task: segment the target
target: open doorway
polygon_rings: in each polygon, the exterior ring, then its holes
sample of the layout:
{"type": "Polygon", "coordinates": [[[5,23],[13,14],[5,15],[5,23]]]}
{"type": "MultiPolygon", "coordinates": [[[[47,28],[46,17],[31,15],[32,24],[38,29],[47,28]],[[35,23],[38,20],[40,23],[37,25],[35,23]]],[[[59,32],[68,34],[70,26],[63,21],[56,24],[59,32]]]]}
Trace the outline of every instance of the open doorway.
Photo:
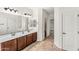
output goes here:
{"type": "Polygon", "coordinates": [[[44,29],[44,38],[52,37],[54,40],[54,8],[52,7],[48,8],[44,8],[43,13],[43,17],[44,25],[43,23],[44,29]]]}
{"type": "Polygon", "coordinates": [[[46,17],[45,20],[45,31],[44,29],[45,33],[44,31],[45,39],[47,36],[47,26],[46,17]]]}

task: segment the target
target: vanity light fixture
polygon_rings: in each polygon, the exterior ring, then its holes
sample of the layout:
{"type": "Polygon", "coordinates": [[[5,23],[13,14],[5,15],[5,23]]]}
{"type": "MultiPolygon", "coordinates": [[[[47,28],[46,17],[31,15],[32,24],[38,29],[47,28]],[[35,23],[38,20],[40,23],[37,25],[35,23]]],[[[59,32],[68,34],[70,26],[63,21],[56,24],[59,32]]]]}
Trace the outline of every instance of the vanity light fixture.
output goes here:
{"type": "Polygon", "coordinates": [[[14,11],[16,13],[18,10],[12,8],[6,7],[5,6],[4,10],[9,10],[10,12],[14,11]]]}
{"type": "Polygon", "coordinates": [[[9,8],[6,7],[5,6],[4,10],[8,10],[10,8],[8,7],[9,8]]]}
{"type": "Polygon", "coordinates": [[[8,9],[12,12],[14,9],[8,9]]]}
{"type": "Polygon", "coordinates": [[[7,8],[4,8],[4,10],[7,10],[7,8]]]}
{"type": "Polygon", "coordinates": [[[18,10],[14,10],[15,14],[18,10]]]}
{"type": "Polygon", "coordinates": [[[24,13],[24,15],[30,16],[32,15],[28,13],[24,13]]]}
{"type": "Polygon", "coordinates": [[[26,13],[24,13],[24,15],[29,15],[26,13]]]}

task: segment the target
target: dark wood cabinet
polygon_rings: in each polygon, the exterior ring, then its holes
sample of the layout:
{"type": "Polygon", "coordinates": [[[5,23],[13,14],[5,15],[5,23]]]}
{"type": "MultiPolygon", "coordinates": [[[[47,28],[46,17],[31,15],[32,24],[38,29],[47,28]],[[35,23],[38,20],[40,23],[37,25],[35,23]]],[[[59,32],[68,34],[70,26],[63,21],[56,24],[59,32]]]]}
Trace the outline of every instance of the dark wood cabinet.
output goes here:
{"type": "Polygon", "coordinates": [[[37,32],[33,33],[32,34],[33,41],[34,43],[37,39],[37,32]]]}
{"type": "Polygon", "coordinates": [[[27,36],[26,42],[28,46],[29,45],[32,43],[32,34],[30,34],[28,35],[27,36]]]}
{"type": "Polygon", "coordinates": [[[31,44],[37,40],[37,32],[33,33],[17,38],[4,42],[1,43],[1,50],[4,51],[17,51],[21,50],[27,46],[31,44]]]}
{"type": "Polygon", "coordinates": [[[17,49],[16,43],[17,45],[16,39],[12,39],[14,40],[11,40],[1,43],[1,50],[4,51],[16,51],[17,49]]]}
{"type": "Polygon", "coordinates": [[[25,36],[17,38],[17,50],[20,50],[26,47],[26,37],[25,36]]]}

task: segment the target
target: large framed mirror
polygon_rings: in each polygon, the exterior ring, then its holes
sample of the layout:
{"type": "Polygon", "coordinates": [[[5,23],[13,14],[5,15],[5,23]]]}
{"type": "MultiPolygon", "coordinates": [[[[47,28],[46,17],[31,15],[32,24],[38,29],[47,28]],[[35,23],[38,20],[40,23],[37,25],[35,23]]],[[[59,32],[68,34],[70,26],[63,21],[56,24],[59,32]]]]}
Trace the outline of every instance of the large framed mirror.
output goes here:
{"type": "Polygon", "coordinates": [[[8,26],[6,25],[8,25],[7,18],[7,14],[0,12],[0,35],[6,34],[8,30],[8,26]]]}
{"type": "Polygon", "coordinates": [[[8,34],[12,33],[10,34],[18,32],[22,30],[21,27],[22,29],[22,16],[18,15],[15,15],[7,13],[0,12],[0,35],[8,34]]]}
{"type": "MultiPolygon", "coordinates": [[[[4,11],[0,11],[0,35],[5,35],[5,34],[12,34],[12,35],[15,35],[16,34],[16,32],[24,32],[24,31],[31,31],[31,29],[33,29],[32,27],[36,25],[34,25],[35,23],[33,23],[30,13],[25,15],[25,14],[22,15],[21,13],[21,10],[18,8],[18,10],[20,10],[20,12],[19,13],[15,13],[11,11],[8,11],[10,8],[8,10],[5,10],[2,8],[2,10],[4,10],[4,11]]],[[[22,13],[25,13],[26,11],[23,11],[22,13]]],[[[28,12],[30,12],[28,11],[28,12]]],[[[0,8],[1,9],[1,8],[0,8]]],[[[35,21],[34,22],[35,22],[35,21]]]]}

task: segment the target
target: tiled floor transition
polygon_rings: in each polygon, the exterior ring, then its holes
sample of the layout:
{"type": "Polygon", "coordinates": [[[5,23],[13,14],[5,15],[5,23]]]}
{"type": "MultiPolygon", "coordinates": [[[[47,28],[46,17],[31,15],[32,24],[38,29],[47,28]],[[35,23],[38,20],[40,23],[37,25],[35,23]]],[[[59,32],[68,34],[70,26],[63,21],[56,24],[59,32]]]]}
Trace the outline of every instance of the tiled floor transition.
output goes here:
{"type": "Polygon", "coordinates": [[[54,45],[54,39],[51,37],[46,38],[45,40],[38,42],[36,42],[32,44],[21,51],[62,51],[62,49],[58,48],[54,45]]]}

